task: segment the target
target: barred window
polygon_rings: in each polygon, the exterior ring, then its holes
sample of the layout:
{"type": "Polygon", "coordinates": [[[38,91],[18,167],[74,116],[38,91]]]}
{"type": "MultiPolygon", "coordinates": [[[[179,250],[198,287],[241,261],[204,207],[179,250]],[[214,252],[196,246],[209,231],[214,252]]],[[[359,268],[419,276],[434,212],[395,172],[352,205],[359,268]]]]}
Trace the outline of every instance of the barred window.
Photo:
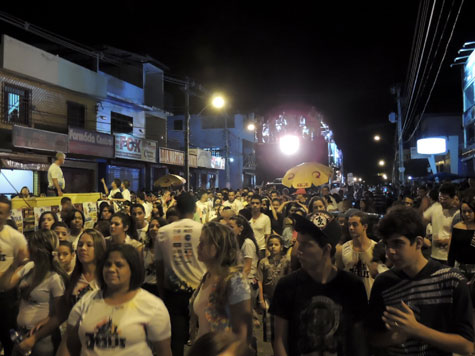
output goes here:
{"type": "Polygon", "coordinates": [[[20,124],[29,125],[31,112],[30,106],[31,100],[31,91],[27,89],[7,84],[5,84],[3,89],[4,95],[4,121],[14,124],[20,124]]]}

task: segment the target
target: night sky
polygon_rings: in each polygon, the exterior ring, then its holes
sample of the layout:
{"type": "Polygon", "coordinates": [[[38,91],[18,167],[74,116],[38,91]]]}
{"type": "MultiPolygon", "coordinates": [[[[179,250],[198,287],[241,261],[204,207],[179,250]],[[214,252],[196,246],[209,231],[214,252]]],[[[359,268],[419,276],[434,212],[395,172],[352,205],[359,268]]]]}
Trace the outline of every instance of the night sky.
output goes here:
{"type": "MultiPolygon", "coordinates": [[[[392,162],[395,125],[388,122],[388,114],[396,109],[396,104],[390,93],[390,86],[404,82],[408,68],[419,4],[416,0],[347,2],[341,1],[323,5],[318,2],[261,2],[267,5],[241,1],[188,3],[180,1],[174,8],[164,2],[117,1],[107,3],[86,1],[76,4],[74,9],[63,3],[46,5],[40,2],[35,5],[22,6],[1,4],[1,10],[78,42],[91,46],[106,44],[133,52],[150,55],[170,67],[168,75],[179,77],[190,76],[211,90],[218,89],[224,91],[232,100],[232,111],[244,113],[253,112],[264,115],[278,105],[314,105],[334,131],[337,144],[343,150],[346,171],[369,179],[378,172],[377,161],[380,157],[392,162]],[[377,145],[371,141],[375,132],[383,135],[383,142],[377,145]]],[[[448,67],[465,41],[475,41],[475,26],[473,22],[473,1],[466,0],[433,95],[426,111],[462,113],[460,67],[448,67]]],[[[0,22],[0,31],[15,37],[19,30],[0,22]]],[[[461,0],[456,0],[454,7],[458,8],[461,0]]]]}

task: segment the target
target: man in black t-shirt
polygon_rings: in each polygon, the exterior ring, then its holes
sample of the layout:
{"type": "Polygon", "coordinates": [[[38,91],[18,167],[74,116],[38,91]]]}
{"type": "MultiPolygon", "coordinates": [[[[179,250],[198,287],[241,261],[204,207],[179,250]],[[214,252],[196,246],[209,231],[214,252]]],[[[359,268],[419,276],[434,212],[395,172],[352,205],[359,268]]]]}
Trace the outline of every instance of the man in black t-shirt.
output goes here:
{"type": "Polygon", "coordinates": [[[332,219],[330,215],[319,212],[307,219],[297,214],[292,215],[296,221],[295,229],[298,233],[296,248],[298,257],[302,268],[282,278],[276,287],[269,312],[274,315],[274,356],[315,354],[322,355],[366,355],[365,337],[362,325],[367,309],[367,297],[363,283],[351,273],[338,270],[332,261],[341,233],[341,229],[337,221],[332,219]]]}
{"type": "Polygon", "coordinates": [[[374,282],[370,297],[368,318],[366,324],[370,341],[373,346],[384,348],[384,355],[435,355],[470,354],[473,350],[474,333],[472,315],[472,306],[466,280],[458,270],[445,266],[433,260],[429,261],[422,255],[423,238],[425,230],[420,216],[414,208],[398,207],[392,209],[379,223],[378,230],[386,246],[386,253],[394,268],[379,275],[374,282]]]}

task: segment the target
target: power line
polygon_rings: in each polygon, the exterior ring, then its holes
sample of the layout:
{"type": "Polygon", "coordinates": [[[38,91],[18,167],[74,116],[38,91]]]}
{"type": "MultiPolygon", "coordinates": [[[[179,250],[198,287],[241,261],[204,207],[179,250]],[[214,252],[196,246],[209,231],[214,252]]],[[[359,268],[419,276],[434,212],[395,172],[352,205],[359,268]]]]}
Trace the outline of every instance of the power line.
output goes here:
{"type": "MultiPolygon", "coordinates": [[[[406,117],[407,119],[404,124],[402,131],[403,136],[405,129],[409,127],[414,118],[412,114],[417,108],[417,104],[421,98],[421,96],[424,92],[426,86],[429,79],[433,64],[437,57],[438,51],[444,35],[450,16],[451,11],[447,17],[447,18],[439,39],[436,51],[435,52],[431,59],[430,57],[435,41],[437,37],[439,26],[445,6],[445,0],[443,2],[439,15],[437,22],[426,62],[425,63],[420,86],[412,107],[410,113],[408,110],[406,113],[406,117]],[[427,70],[430,61],[430,67],[428,71],[427,70]]],[[[453,7],[454,2],[452,2],[453,7]]]]}
{"type": "Polygon", "coordinates": [[[426,47],[428,36],[429,36],[432,19],[436,3],[436,1],[434,1],[430,15],[428,27],[425,35],[424,42],[422,49],[422,51],[417,68],[413,86],[412,85],[411,93],[405,116],[406,116],[404,125],[403,126],[403,131],[408,119],[408,112],[410,112],[410,109],[412,105],[416,87],[419,79],[419,74],[424,56],[425,49],[426,47]]]}
{"type": "Polygon", "coordinates": [[[447,42],[443,56],[438,68],[435,78],[432,85],[428,96],[418,121],[413,131],[407,141],[410,141],[414,135],[417,130],[422,119],[431,96],[439,75],[448,50],[449,45],[453,36],[458,19],[464,2],[464,0],[462,0],[459,7],[449,38],[447,42]]]}
{"type": "Polygon", "coordinates": [[[410,79],[406,80],[407,86],[405,93],[409,93],[411,91],[414,84],[415,75],[417,64],[416,66],[417,58],[419,57],[421,45],[423,34],[423,29],[425,25],[425,20],[427,12],[428,5],[428,1],[420,2],[420,4],[416,24],[413,41],[413,47],[411,51],[411,59],[409,63],[408,74],[409,78],[410,79]],[[424,8],[421,7],[424,5],[424,8]]]}

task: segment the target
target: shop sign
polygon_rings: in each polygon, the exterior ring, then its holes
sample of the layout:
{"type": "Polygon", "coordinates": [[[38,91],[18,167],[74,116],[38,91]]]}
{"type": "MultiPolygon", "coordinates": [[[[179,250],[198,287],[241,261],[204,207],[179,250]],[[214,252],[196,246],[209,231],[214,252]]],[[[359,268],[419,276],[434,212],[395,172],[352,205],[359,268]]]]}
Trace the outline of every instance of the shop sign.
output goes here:
{"type": "Polygon", "coordinates": [[[10,169],[26,170],[39,171],[48,171],[49,165],[50,164],[34,163],[27,163],[19,162],[7,159],[1,159],[0,161],[3,168],[10,169]]]}
{"type": "Polygon", "coordinates": [[[216,169],[224,170],[225,168],[225,158],[213,156],[211,158],[211,168],[216,169]]]}
{"type": "Polygon", "coordinates": [[[26,127],[14,125],[13,130],[12,139],[14,147],[18,147],[39,150],[58,152],[68,152],[68,135],[26,127]]]}
{"type": "Polygon", "coordinates": [[[195,155],[190,153],[189,156],[189,166],[193,168],[197,168],[197,156],[195,155]]]}
{"type": "Polygon", "coordinates": [[[176,150],[167,149],[167,148],[160,147],[159,150],[159,161],[160,163],[173,165],[184,166],[184,152],[176,150]]]}
{"type": "Polygon", "coordinates": [[[120,158],[150,162],[156,163],[157,142],[149,140],[142,139],[125,134],[115,134],[115,157],[120,158]]]}
{"type": "MultiPolygon", "coordinates": [[[[174,150],[161,147],[159,149],[159,162],[165,164],[175,165],[180,166],[184,166],[184,151],[174,150]]],[[[193,168],[197,168],[197,156],[191,153],[190,149],[189,160],[189,166],[193,168]]]]}
{"type": "MultiPolygon", "coordinates": [[[[211,152],[200,149],[190,149],[190,152],[197,157],[197,167],[212,168],[211,165],[211,152]]],[[[191,162],[191,157],[190,160],[191,162]]]]}
{"type": "Polygon", "coordinates": [[[114,158],[114,138],[112,135],[70,127],[69,130],[69,142],[68,144],[69,152],[72,153],[110,158],[114,158]]]}

